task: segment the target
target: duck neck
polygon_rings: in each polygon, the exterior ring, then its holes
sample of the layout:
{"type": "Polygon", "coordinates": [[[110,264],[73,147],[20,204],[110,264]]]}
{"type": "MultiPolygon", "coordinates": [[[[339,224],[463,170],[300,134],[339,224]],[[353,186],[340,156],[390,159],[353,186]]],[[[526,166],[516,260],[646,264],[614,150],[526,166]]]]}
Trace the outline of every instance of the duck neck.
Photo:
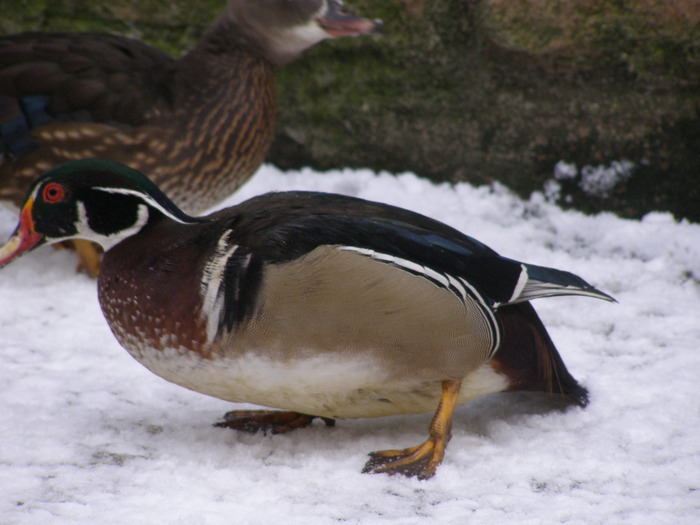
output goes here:
{"type": "Polygon", "coordinates": [[[176,75],[176,107],[190,116],[195,107],[213,116],[227,110],[241,115],[242,120],[248,121],[251,115],[259,114],[266,117],[274,115],[274,65],[262,50],[263,46],[247,34],[251,32],[232,20],[226,9],[213,24],[205,31],[197,45],[180,59],[176,75]]]}
{"type": "Polygon", "coordinates": [[[205,97],[209,99],[222,93],[230,95],[230,85],[234,84],[244,90],[254,87],[259,88],[261,83],[272,83],[274,74],[272,63],[245,43],[244,41],[239,43],[237,35],[222,35],[222,31],[207,33],[195,47],[179,59],[178,76],[176,85],[180,86],[180,95],[205,97]]]}
{"type": "Polygon", "coordinates": [[[196,314],[201,307],[199,295],[187,293],[200,287],[202,253],[196,249],[182,249],[182,246],[202,246],[201,229],[198,225],[185,225],[163,220],[136,235],[127,238],[105,253],[98,281],[98,297],[104,314],[112,331],[119,341],[137,360],[142,361],[143,353],[148,349],[159,351],[178,349],[185,351],[205,347],[203,320],[196,314]],[[134,338],[132,330],[139,334],[139,338],[134,338]]]}
{"type": "Polygon", "coordinates": [[[161,125],[162,132],[173,138],[162,142],[177,145],[171,152],[172,156],[182,159],[178,165],[184,176],[175,178],[171,172],[161,174],[157,166],[148,173],[186,213],[199,213],[213,205],[223,196],[231,193],[258,168],[265,158],[273,137],[275,108],[273,68],[270,63],[241,48],[215,51],[205,42],[180,59],[175,75],[173,98],[173,115],[161,125]]]}
{"type": "Polygon", "coordinates": [[[209,54],[218,55],[232,54],[254,56],[269,63],[272,67],[280,65],[278,58],[269,50],[270,45],[265,36],[240,21],[233,21],[229,13],[223,12],[215,22],[206,29],[194,51],[202,51],[209,54]]]}

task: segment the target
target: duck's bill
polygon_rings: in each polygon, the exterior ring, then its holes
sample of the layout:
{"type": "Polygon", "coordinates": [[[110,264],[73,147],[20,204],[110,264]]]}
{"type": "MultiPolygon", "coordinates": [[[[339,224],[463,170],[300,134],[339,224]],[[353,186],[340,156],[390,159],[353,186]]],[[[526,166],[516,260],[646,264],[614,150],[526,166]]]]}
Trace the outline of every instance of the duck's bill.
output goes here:
{"type": "Polygon", "coordinates": [[[40,245],[44,243],[44,236],[34,231],[34,224],[31,215],[31,202],[27,202],[21,211],[19,225],[6,244],[0,247],[0,268],[8,264],[14,259],[40,245]]]}
{"type": "Polygon", "coordinates": [[[382,20],[370,20],[358,17],[346,11],[342,3],[333,1],[329,5],[327,12],[322,17],[318,19],[318,23],[321,27],[330,37],[335,38],[360,35],[380,32],[382,27],[382,20]]]}

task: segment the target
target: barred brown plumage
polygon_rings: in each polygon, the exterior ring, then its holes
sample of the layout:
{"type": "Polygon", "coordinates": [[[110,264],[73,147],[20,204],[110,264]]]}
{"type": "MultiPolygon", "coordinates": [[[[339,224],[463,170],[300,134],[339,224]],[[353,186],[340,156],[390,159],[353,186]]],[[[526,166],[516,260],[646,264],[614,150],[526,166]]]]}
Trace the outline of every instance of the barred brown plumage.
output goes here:
{"type": "Polygon", "coordinates": [[[323,39],[373,32],[378,23],[338,12],[337,0],[304,0],[289,2],[282,0],[229,0],[224,10],[193,49],[177,60],[132,38],[96,33],[25,33],[0,37],[0,199],[19,206],[32,182],[43,172],[61,163],[82,158],[100,157],[118,161],[148,174],[188,213],[201,213],[237,189],[261,165],[272,141],[275,114],[274,71],[323,39]]]}

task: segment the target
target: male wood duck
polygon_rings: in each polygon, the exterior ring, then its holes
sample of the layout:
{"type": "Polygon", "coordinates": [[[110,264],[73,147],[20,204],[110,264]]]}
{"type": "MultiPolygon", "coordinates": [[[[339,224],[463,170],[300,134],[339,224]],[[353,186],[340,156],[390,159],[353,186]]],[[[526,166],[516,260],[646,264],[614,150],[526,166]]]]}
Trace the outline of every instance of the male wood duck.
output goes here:
{"type": "Polygon", "coordinates": [[[76,238],[97,242],[106,249],[98,282],[99,302],[112,332],[133,357],[156,374],[183,387],[233,402],[248,402],[282,410],[232,411],[220,425],[238,429],[283,432],[310,424],[316,416],[331,424],[337,419],[434,412],[427,441],[413,448],[372,452],[364,471],[431,478],[443,458],[455,406],[491,392],[525,390],[562,394],[584,407],[588,393],[570,374],[529,300],[541,297],[579,295],[614,301],[572,273],[506,259],[481,243],[440,222],[400,208],[346,196],[309,192],[270,193],[198,219],[185,214],[140,172],[108,160],[94,159],[72,162],[53,169],[34,183],[21,209],[18,228],[0,251],[0,266],[41,245],[76,238]]]}
{"type": "Polygon", "coordinates": [[[373,33],[380,24],[348,14],[340,0],[229,0],[226,8],[192,51],[177,60],[139,41],[122,36],[92,33],[26,33],[0,37],[0,199],[19,206],[33,180],[52,167],[74,159],[94,157],[110,158],[145,172],[187,213],[200,213],[220,201],[247,180],[263,161],[272,141],[275,111],[273,69],[289,62],[322,39],[373,33]]]}

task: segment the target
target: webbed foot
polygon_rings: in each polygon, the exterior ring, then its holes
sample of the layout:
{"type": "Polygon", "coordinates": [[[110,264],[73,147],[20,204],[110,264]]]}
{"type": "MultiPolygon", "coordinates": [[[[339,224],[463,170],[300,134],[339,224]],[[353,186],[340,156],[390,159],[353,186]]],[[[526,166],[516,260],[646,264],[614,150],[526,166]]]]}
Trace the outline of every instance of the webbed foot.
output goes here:
{"type": "Polygon", "coordinates": [[[229,428],[254,433],[260,431],[266,432],[269,431],[273,434],[279,434],[289,432],[298,428],[302,428],[310,425],[317,417],[323,420],[326,426],[335,426],[335,420],[318,416],[309,415],[291,411],[255,410],[237,410],[229,412],[224,415],[224,420],[215,424],[215,426],[229,428]]]}
{"type": "Polygon", "coordinates": [[[401,450],[388,450],[372,452],[369,459],[363,469],[362,473],[385,473],[391,475],[399,474],[409,477],[416,477],[422,480],[432,478],[444,457],[445,449],[450,438],[452,415],[457,402],[461,386],[461,380],[449,380],[442,383],[442,392],[439,405],[430,426],[429,437],[425,442],[419,445],[401,450]]]}

